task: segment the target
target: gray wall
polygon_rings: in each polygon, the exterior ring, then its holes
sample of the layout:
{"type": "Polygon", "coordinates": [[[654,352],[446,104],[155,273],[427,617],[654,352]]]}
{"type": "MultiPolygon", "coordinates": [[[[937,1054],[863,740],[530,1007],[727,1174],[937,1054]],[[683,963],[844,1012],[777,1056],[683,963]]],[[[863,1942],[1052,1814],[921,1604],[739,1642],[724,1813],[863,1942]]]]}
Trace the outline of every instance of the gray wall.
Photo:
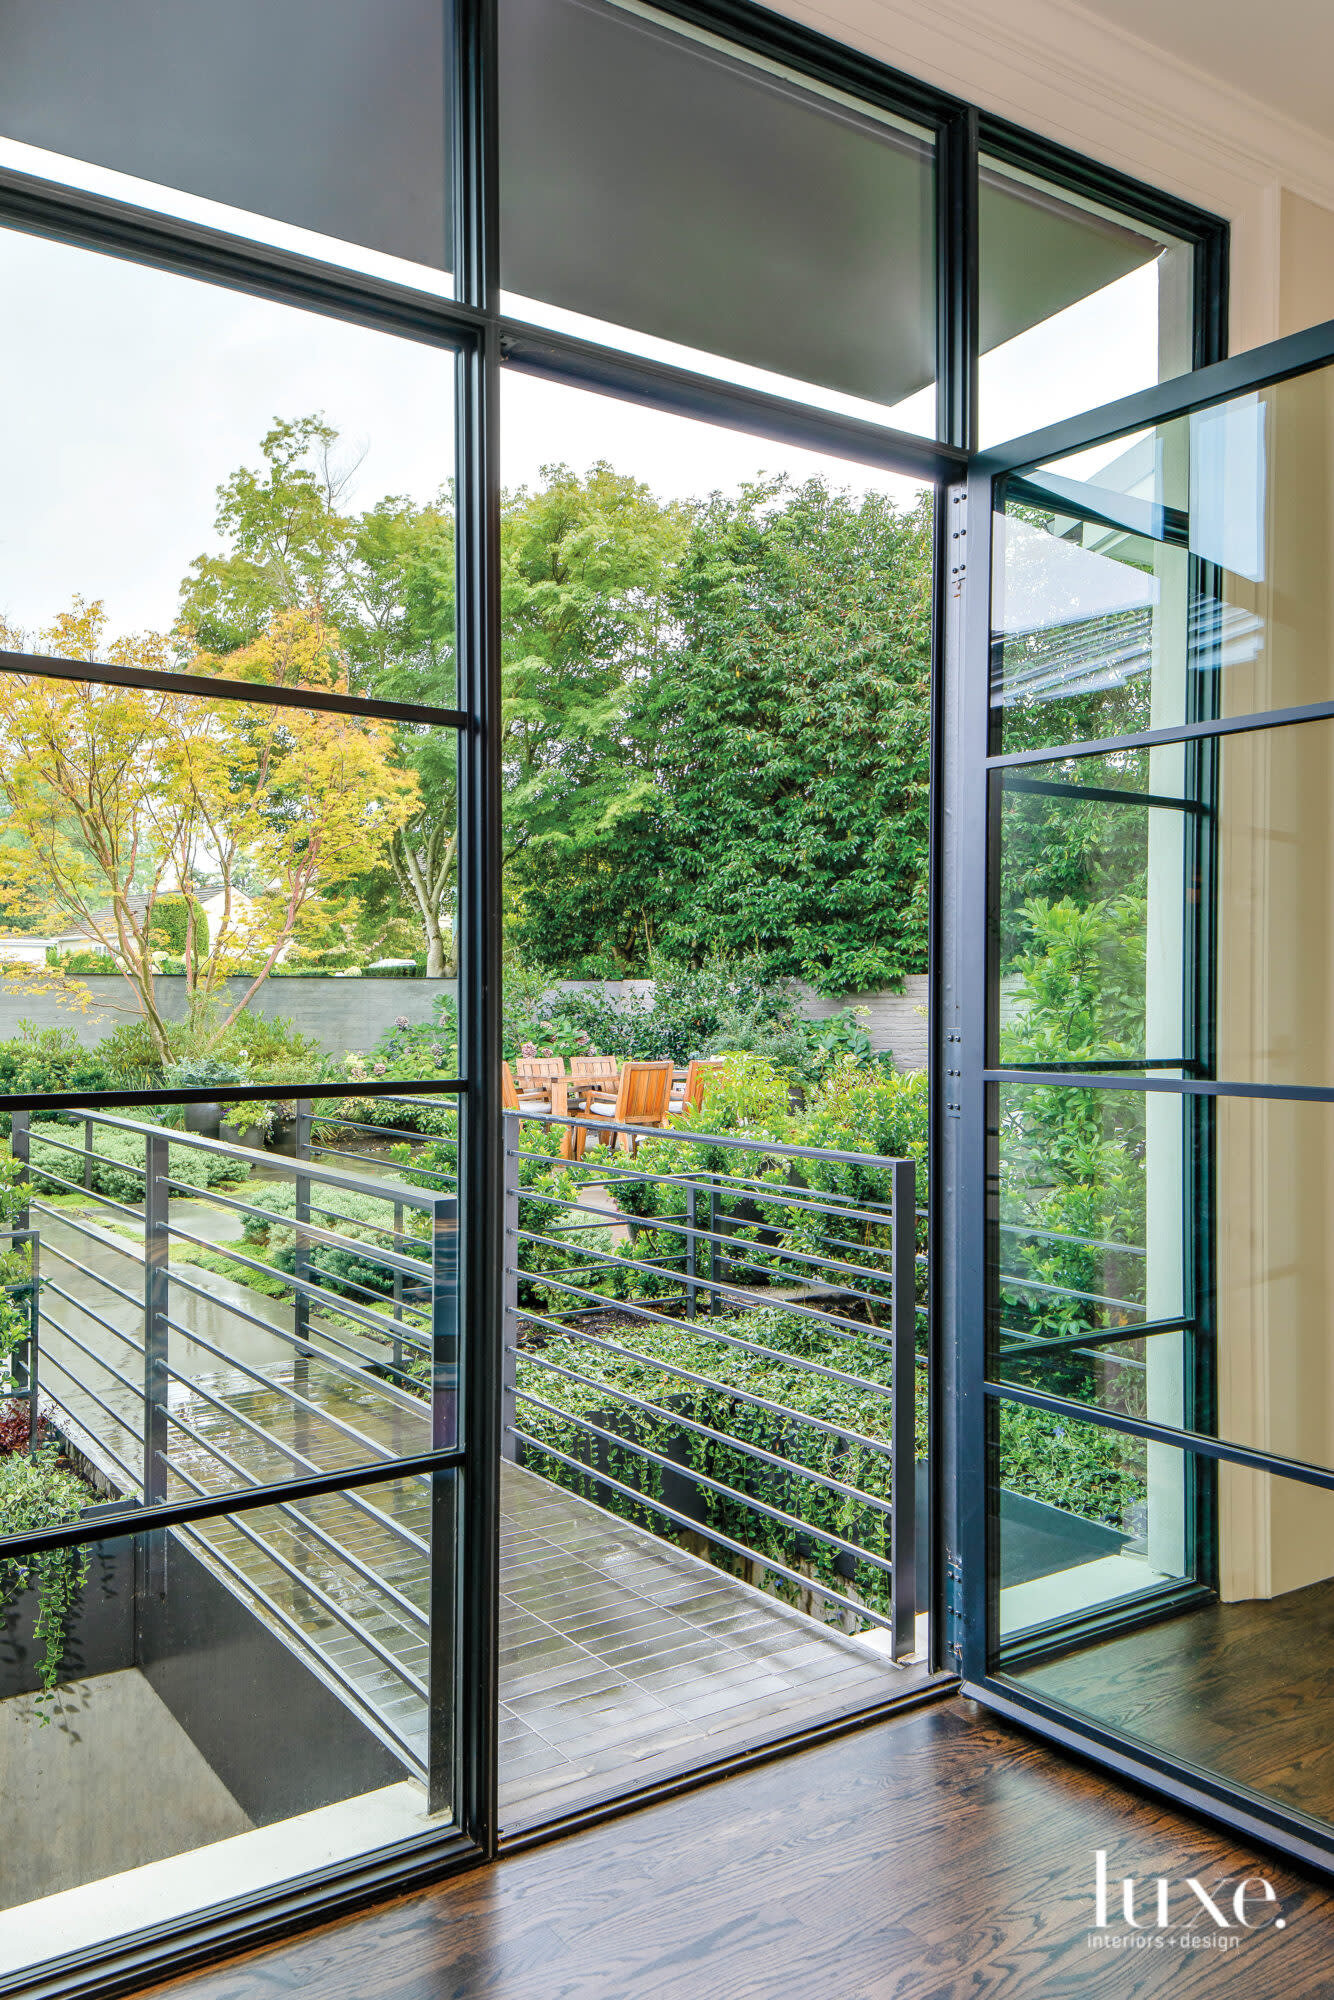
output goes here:
{"type": "MultiPolygon", "coordinates": [[[[863,1022],[875,1051],[891,1050],[899,1070],[925,1070],[928,1064],[927,976],[911,975],[905,978],[903,993],[877,991],[826,998],[804,984],[796,983],[794,989],[801,1012],[813,1020],[824,1020],[849,1007],[867,1009],[863,1022]]],[[[654,982],[643,978],[620,981],[560,981],[556,990],[579,992],[603,990],[610,999],[652,998],[654,982]]]]}
{"type": "MultiPolygon", "coordinates": [[[[456,980],[281,977],[264,983],[251,1007],[261,1016],[293,1018],[300,1030],[317,1038],[330,1054],[365,1053],[398,1016],[415,1024],[432,1022],[436,998],[443,992],[457,1000],[456,980]]],[[[906,977],[902,994],[883,991],[826,998],[799,984],[795,989],[801,1010],[811,1019],[825,1019],[849,1006],[868,1009],[863,1023],[876,1050],[892,1049],[898,1069],[919,1070],[927,1068],[927,976],[906,977]]],[[[59,1002],[54,994],[16,998],[0,990],[0,1040],[14,1036],[23,1018],[41,1027],[63,1026],[72,1030],[84,1046],[91,1047],[114,1027],[135,1017],[130,988],[119,977],[92,977],[79,981],[93,994],[93,1005],[85,1015],[59,1002]]],[[[604,991],[611,999],[652,998],[653,980],[632,979],[621,981],[560,981],[552,991],[604,991]]],[[[156,998],[166,1017],[179,1020],[185,1012],[185,982],[181,976],[157,981],[156,998]]],[[[227,991],[239,1000],[249,982],[238,979],[227,982],[227,991]]]]}
{"type": "MultiPolygon", "coordinates": [[[[252,1003],[252,1010],[263,1016],[293,1018],[301,1031],[316,1037],[331,1054],[366,1051],[398,1016],[417,1024],[434,1020],[434,1001],[442,991],[457,998],[456,980],[291,977],[267,980],[252,1003]]],[[[78,980],[94,997],[87,1014],[61,1004],[55,995],[15,996],[0,990],[0,1040],[15,1036],[21,1019],[42,1027],[59,1026],[71,1029],[85,1047],[92,1047],[113,1028],[138,1017],[132,991],[119,976],[92,976],[78,980]]],[[[186,1010],[184,976],[160,978],[154,994],[165,1017],[181,1020],[186,1010]]],[[[247,979],[226,981],[226,991],[236,1000],[247,991],[247,979]]]]}

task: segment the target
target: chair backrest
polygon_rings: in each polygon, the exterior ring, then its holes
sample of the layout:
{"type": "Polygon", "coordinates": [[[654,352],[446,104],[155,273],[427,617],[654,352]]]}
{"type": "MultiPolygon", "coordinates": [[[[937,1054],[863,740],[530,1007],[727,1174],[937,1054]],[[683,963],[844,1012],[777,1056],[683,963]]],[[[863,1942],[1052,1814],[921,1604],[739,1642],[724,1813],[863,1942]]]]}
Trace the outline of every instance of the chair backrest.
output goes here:
{"type": "Polygon", "coordinates": [[[504,1109],[510,1111],[518,1111],[520,1107],[514,1077],[508,1062],[502,1062],[502,1100],[504,1109]]]}
{"type": "Polygon", "coordinates": [[[621,1071],[615,1116],[618,1123],[635,1124],[667,1125],[673,1078],[673,1063],[669,1060],[658,1061],[626,1062],[621,1071]]]}
{"type": "Polygon", "coordinates": [[[517,1059],[515,1067],[518,1088],[536,1089],[545,1092],[553,1080],[565,1077],[564,1061],[560,1056],[517,1059]]]}
{"type": "Polygon", "coordinates": [[[698,1111],[702,1107],[706,1083],[711,1076],[721,1074],[724,1068],[724,1061],[721,1057],[708,1059],[695,1058],[690,1061],[685,1084],[685,1103],[698,1111]]]}
{"type": "Polygon", "coordinates": [[[605,1055],[573,1056],[570,1062],[570,1081],[582,1083],[604,1082],[616,1085],[619,1074],[619,1065],[615,1056],[605,1055]]]}

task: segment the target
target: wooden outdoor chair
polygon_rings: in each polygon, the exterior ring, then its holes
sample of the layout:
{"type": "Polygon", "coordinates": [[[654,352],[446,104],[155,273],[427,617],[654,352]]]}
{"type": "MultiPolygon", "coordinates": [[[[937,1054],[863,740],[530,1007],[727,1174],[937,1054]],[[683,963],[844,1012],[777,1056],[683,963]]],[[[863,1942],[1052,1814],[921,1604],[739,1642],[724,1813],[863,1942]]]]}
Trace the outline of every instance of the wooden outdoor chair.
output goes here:
{"type": "Polygon", "coordinates": [[[546,1057],[518,1058],[515,1065],[516,1086],[519,1094],[545,1098],[550,1103],[553,1085],[565,1077],[564,1061],[560,1056],[546,1057]]]}
{"type": "Polygon", "coordinates": [[[518,1082],[509,1062],[502,1062],[502,1100],[504,1110],[511,1111],[544,1112],[549,1110],[563,1116],[567,1107],[566,1088],[563,1076],[546,1077],[536,1085],[523,1072],[532,1066],[520,1060],[518,1082]]]}
{"type": "Polygon", "coordinates": [[[723,1074],[724,1060],[719,1057],[710,1059],[693,1058],[684,1073],[678,1073],[674,1079],[670,1110],[672,1117],[681,1117],[692,1111],[698,1112],[702,1107],[706,1085],[711,1076],[723,1074]]]}
{"type": "MultiPolygon", "coordinates": [[[[590,1125],[577,1127],[581,1147],[576,1157],[582,1157],[582,1141],[596,1119],[615,1126],[633,1125],[654,1129],[669,1129],[673,1066],[670,1060],[629,1062],[622,1066],[615,1095],[597,1093],[590,1096],[581,1115],[589,1119],[590,1125]]],[[[606,1131],[599,1135],[604,1144],[614,1146],[622,1142],[633,1154],[638,1148],[635,1134],[606,1131]]]]}
{"type": "Polygon", "coordinates": [[[570,1083],[574,1085],[595,1085],[614,1093],[619,1079],[619,1064],[614,1056],[607,1055],[573,1056],[570,1062],[570,1083]]]}

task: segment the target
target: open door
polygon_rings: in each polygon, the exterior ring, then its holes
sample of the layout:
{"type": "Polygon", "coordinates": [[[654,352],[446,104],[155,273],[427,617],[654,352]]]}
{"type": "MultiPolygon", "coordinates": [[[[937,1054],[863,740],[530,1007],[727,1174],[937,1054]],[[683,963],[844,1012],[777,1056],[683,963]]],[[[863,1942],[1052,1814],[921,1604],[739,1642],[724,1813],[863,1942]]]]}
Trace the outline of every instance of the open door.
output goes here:
{"type": "Polygon", "coordinates": [[[949,498],[941,1035],[944,1302],[953,1344],[948,1392],[959,1651],[967,1691],[1155,1785],[1304,1853],[1334,1854],[1334,1768],[1326,1752],[1334,1708],[1327,1672],[1334,1630],[1334,324],[1197,372],[987,455],[949,498]]]}

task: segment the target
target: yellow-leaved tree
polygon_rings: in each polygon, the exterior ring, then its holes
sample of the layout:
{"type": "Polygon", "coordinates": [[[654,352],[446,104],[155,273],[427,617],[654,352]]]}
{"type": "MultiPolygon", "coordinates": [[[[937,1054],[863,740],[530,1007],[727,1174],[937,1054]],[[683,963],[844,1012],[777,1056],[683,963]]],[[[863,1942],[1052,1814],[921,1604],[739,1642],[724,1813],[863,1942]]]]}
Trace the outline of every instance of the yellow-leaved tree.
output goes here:
{"type": "MultiPolygon", "coordinates": [[[[326,891],[383,863],[395,835],[419,807],[416,778],[397,763],[391,731],[369,718],[76,679],[3,672],[0,683],[0,893],[72,920],[94,948],[100,946],[125,979],[163,1060],[169,1055],[167,1025],[155,991],[163,951],[153,918],[162,897],[183,898],[188,908],[184,953],[187,1017],[198,1046],[206,1047],[238,1018],[289,946],[317,941],[330,920],[326,891]],[[197,916],[206,893],[214,905],[204,950],[197,916]]],[[[314,609],[278,613],[255,643],[221,657],[198,653],[182,661],[160,634],[106,642],[103,606],[79,600],[23,651],[86,661],[345,692],[349,682],[336,631],[314,609]]]]}

